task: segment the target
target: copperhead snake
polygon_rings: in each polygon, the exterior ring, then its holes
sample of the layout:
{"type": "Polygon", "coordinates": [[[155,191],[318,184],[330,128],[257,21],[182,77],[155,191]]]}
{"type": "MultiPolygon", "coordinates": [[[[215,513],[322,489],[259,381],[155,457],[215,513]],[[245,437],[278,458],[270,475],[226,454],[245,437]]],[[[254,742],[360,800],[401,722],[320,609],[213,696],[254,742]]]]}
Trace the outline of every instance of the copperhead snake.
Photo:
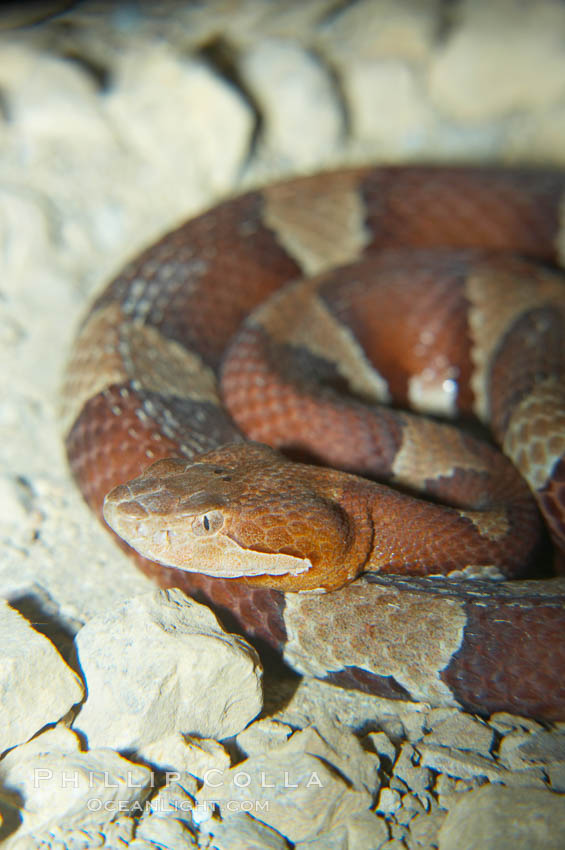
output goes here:
{"type": "Polygon", "coordinates": [[[298,671],[381,695],[458,706],[484,714],[503,709],[544,719],[565,719],[565,584],[548,573],[552,558],[546,527],[557,550],[565,548],[565,287],[556,265],[565,254],[561,223],[565,176],[551,172],[471,168],[393,167],[342,170],[278,184],[229,200],[180,226],[132,261],[95,301],[79,330],[66,379],[66,448],[72,472],[89,506],[109,523],[137,552],[138,566],[164,586],[177,586],[208,603],[246,634],[277,649],[298,671]],[[487,440],[473,419],[489,425],[506,458],[487,440]],[[544,579],[499,582],[529,575],[541,565],[544,579]],[[463,416],[463,431],[436,418],[463,416]],[[401,411],[405,404],[432,419],[401,411]]]}

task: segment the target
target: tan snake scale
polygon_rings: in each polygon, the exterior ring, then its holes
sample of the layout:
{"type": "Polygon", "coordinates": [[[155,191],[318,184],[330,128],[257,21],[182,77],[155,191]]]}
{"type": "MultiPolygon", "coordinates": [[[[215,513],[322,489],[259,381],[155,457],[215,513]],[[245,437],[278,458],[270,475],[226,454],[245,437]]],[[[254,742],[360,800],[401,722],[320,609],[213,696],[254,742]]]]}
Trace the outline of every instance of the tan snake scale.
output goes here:
{"type": "Polygon", "coordinates": [[[226,202],[181,226],[134,259],[94,302],[79,331],[66,380],[66,446],[73,474],[87,502],[100,517],[106,493],[105,519],[138,551],[137,564],[165,586],[177,586],[214,606],[227,624],[276,649],[298,671],[387,696],[461,706],[483,714],[502,709],[546,719],[565,719],[565,580],[550,577],[565,542],[565,287],[558,266],[565,253],[562,225],[565,176],[554,172],[467,168],[399,167],[344,170],[266,187],[226,202]],[[458,426],[439,423],[437,416],[458,417],[458,426]],[[486,437],[486,424],[505,456],[486,437]]]}

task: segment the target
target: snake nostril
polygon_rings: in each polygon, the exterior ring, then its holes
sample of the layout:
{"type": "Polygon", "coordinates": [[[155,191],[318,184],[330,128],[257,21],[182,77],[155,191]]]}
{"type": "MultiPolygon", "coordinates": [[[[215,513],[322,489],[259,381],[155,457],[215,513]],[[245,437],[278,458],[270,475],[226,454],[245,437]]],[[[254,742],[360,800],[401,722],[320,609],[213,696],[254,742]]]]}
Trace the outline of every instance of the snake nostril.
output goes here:
{"type": "Polygon", "coordinates": [[[110,502],[114,504],[127,502],[131,500],[131,491],[127,485],[119,485],[114,488],[111,491],[106,497],[106,503],[110,503],[110,502]]]}

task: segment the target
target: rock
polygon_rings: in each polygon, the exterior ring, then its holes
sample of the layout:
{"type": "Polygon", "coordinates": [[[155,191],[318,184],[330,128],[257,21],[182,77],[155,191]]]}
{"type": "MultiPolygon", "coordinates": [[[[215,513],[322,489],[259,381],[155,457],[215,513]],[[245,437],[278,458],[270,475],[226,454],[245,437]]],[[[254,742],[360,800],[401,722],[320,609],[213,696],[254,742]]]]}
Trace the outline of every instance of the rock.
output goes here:
{"type": "Polygon", "coordinates": [[[399,778],[411,789],[418,794],[424,794],[431,786],[432,782],[430,770],[426,767],[420,766],[420,756],[417,750],[409,743],[404,743],[394,764],[393,772],[395,776],[399,778]]]}
{"type": "Polygon", "coordinates": [[[71,730],[61,726],[44,732],[29,742],[11,750],[0,763],[0,783],[3,798],[17,800],[20,808],[21,826],[17,836],[33,834],[37,839],[44,833],[57,829],[62,832],[83,828],[89,829],[106,824],[121,813],[127,814],[142,804],[152,790],[153,775],[149,769],[131,762],[109,749],[103,749],[81,752],[79,739],[71,730]]]}
{"type": "Polygon", "coordinates": [[[166,784],[157,791],[146,804],[145,812],[152,817],[160,817],[182,819],[188,822],[192,821],[192,815],[195,805],[195,797],[199,784],[193,776],[184,773],[170,772],[165,778],[166,784]]]}
{"type": "Polygon", "coordinates": [[[236,812],[221,822],[212,824],[210,828],[213,839],[214,850],[288,850],[289,845],[285,838],[278,832],[244,812],[236,812]]]}
{"type": "Polygon", "coordinates": [[[287,741],[292,732],[292,728],[286,724],[267,719],[263,719],[254,722],[244,730],[238,734],[236,739],[238,747],[247,756],[271,749],[275,749],[279,746],[287,741]]]}
{"type": "Polygon", "coordinates": [[[380,156],[385,156],[394,162],[402,161],[428,148],[430,139],[436,128],[437,118],[422,91],[420,79],[414,69],[400,61],[391,60],[362,64],[353,63],[343,81],[350,109],[351,119],[355,134],[364,143],[370,142],[380,156]]]}
{"type": "Polygon", "coordinates": [[[485,756],[489,756],[494,736],[493,731],[487,724],[463,712],[453,712],[444,720],[434,725],[431,731],[421,739],[425,744],[436,744],[442,746],[455,748],[466,751],[471,750],[479,753],[485,756]]]}
{"type": "Polygon", "coordinates": [[[380,792],[376,811],[385,815],[390,815],[396,813],[400,808],[402,804],[402,799],[399,792],[390,788],[383,788],[380,792]]]}
{"type": "Polygon", "coordinates": [[[530,718],[523,717],[519,715],[514,715],[507,712],[499,712],[492,714],[489,718],[489,725],[501,734],[505,735],[512,731],[519,730],[526,732],[540,731],[544,728],[541,723],[530,718]]]}
{"type": "Polygon", "coordinates": [[[422,743],[417,745],[417,750],[421,756],[421,764],[439,772],[443,772],[455,778],[466,779],[476,777],[485,777],[492,781],[504,781],[507,771],[502,767],[498,765],[490,758],[474,753],[468,753],[451,748],[422,743]]]}
{"type": "Polygon", "coordinates": [[[554,765],[551,765],[546,768],[546,772],[552,791],[565,793],[565,764],[558,764],[554,765]]]}
{"type": "Polygon", "coordinates": [[[448,810],[458,803],[462,796],[483,786],[488,781],[481,777],[477,777],[467,780],[456,780],[444,775],[438,775],[434,791],[438,796],[437,798],[440,809],[444,810],[448,810]]]}
{"type": "Polygon", "coordinates": [[[509,163],[533,162],[543,165],[553,164],[562,166],[564,157],[562,141],[565,133],[565,108],[560,104],[537,112],[534,120],[516,122],[512,134],[509,135],[507,157],[509,163]]]}
{"type": "Polygon", "coordinates": [[[320,833],[329,831],[343,824],[354,814],[370,809],[372,797],[368,792],[351,789],[333,767],[328,767],[324,761],[301,750],[295,751],[292,739],[277,751],[251,757],[224,773],[210,778],[197,796],[198,803],[204,806],[214,802],[218,804],[223,818],[241,804],[251,804],[261,820],[293,842],[314,840],[320,833]]]}
{"type": "Polygon", "coordinates": [[[510,789],[495,785],[487,785],[463,797],[449,813],[439,832],[439,850],[520,850],[531,850],[536,847],[545,850],[561,850],[565,845],[565,797],[546,791],[534,789],[510,789]]]}
{"type": "Polygon", "coordinates": [[[385,732],[379,731],[381,732],[372,732],[367,735],[367,740],[378,755],[381,760],[385,760],[391,768],[396,758],[396,748],[385,732]]]}
{"type": "Polygon", "coordinates": [[[378,850],[387,839],[389,835],[389,831],[384,819],[378,817],[372,812],[361,812],[351,816],[347,821],[346,825],[347,835],[347,850],[378,850]]]}
{"type": "Polygon", "coordinates": [[[161,817],[149,816],[141,819],[135,833],[135,840],[129,845],[132,850],[153,850],[157,847],[161,850],[190,850],[198,847],[198,842],[189,829],[186,823],[179,819],[171,817],[161,817]]]}
{"type": "Polygon", "coordinates": [[[230,765],[230,757],[221,744],[210,738],[191,738],[178,732],[174,732],[165,737],[137,749],[136,756],[162,770],[174,773],[187,773],[202,779],[208,770],[226,770],[230,765]]]}
{"type": "Polygon", "coordinates": [[[424,806],[415,794],[409,792],[402,796],[402,803],[400,809],[395,812],[395,820],[398,824],[406,826],[417,816],[425,813],[424,806]]]}
{"type": "Polygon", "coordinates": [[[222,739],[240,732],[261,710],[261,666],[255,650],[241,638],[224,632],[212,612],[175,589],[141,595],[89,621],[78,634],[75,641],[79,661],[87,683],[88,697],[72,727],[86,736],[90,747],[107,746],[130,751],[137,750],[175,733],[222,739]]]}
{"type": "Polygon", "coordinates": [[[546,771],[539,768],[532,767],[521,770],[512,770],[508,771],[504,779],[504,785],[510,787],[516,787],[537,788],[546,789],[548,784],[546,771]]]}
{"type": "Polygon", "coordinates": [[[384,818],[379,817],[370,811],[354,814],[341,825],[333,830],[321,833],[315,840],[294,844],[295,850],[380,850],[389,837],[389,828],[384,818]]]}
{"type": "Polygon", "coordinates": [[[438,0],[422,4],[414,0],[406,0],[401,4],[391,0],[358,0],[358,2],[340,7],[326,21],[321,31],[321,42],[326,52],[330,51],[334,62],[338,64],[343,75],[347,76],[351,65],[369,62],[378,59],[401,58],[417,65],[426,61],[432,53],[436,39],[437,17],[440,12],[438,0]]]}
{"type": "Polygon", "coordinates": [[[462,121],[476,122],[505,117],[521,110],[539,109],[558,102],[565,92],[565,70],[560,33],[565,25],[565,8],[560,4],[545,0],[524,5],[518,0],[501,0],[497,3],[466,1],[458,8],[458,20],[443,49],[438,50],[431,64],[429,80],[430,94],[438,106],[452,117],[462,121]]]}
{"type": "Polygon", "coordinates": [[[287,161],[293,163],[295,168],[318,167],[337,150],[345,131],[342,113],[330,73],[315,56],[298,44],[287,40],[270,38],[262,40],[252,46],[240,57],[239,72],[261,110],[264,125],[261,141],[261,156],[274,162],[287,161]]]}
{"type": "Polygon", "coordinates": [[[69,711],[72,706],[81,701],[84,695],[84,689],[80,678],[65,663],[51,642],[31,627],[27,620],[7,604],[6,600],[0,600],[0,700],[2,707],[2,722],[0,726],[0,753],[26,741],[46,724],[55,723],[69,711]]]}
{"type": "MultiPolygon", "coordinates": [[[[48,830],[44,832],[25,835],[18,834],[4,845],[11,850],[61,850],[61,848],[76,850],[88,850],[99,847],[110,848],[125,848],[133,846],[132,842],[137,822],[131,817],[121,815],[113,820],[108,820],[101,824],[92,823],[75,827],[69,826],[65,823],[49,826],[48,830]]],[[[153,846],[143,850],[155,850],[153,846]]]]}
{"type": "Polygon", "coordinates": [[[379,788],[378,770],[380,761],[375,754],[364,750],[357,738],[346,729],[340,729],[327,718],[319,730],[311,728],[299,731],[290,737],[286,743],[279,748],[278,753],[299,755],[305,753],[315,756],[332,765],[356,790],[367,791],[372,794],[379,788]]]}
{"type": "Polygon", "coordinates": [[[112,123],[127,149],[148,164],[145,169],[151,185],[160,190],[154,199],[163,209],[164,220],[173,221],[175,209],[178,217],[203,204],[210,195],[225,191],[234,182],[247,154],[253,127],[253,112],[238,91],[202,62],[195,59],[189,60],[173,53],[165,44],[153,41],[126,51],[118,58],[113,86],[106,99],[106,106],[112,123]],[[175,92],[173,97],[163,98],[163,91],[175,92]]]}
{"type": "Polygon", "coordinates": [[[390,831],[392,839],[395,839],[402,842],[404,846],[409,834],[407,827],[393,820],[390,824],[390,831]]]}
{"type": "Polygon", "coordinates": [[[401,744],[405,737],[405,729],[402,721],[396,716],[381,718],[380,723],[381,728],[392,742],[399,745],[401,744]]]}
{"type": "MultiPolygon", "coordinates": [[[[560,732],[541,730],[529,735],[517,747],[521,758],[525,764],[540,764],[565,763],[565,732],[560,732]]],[[[509,736],[502,741],[503,745],[508,739],[509,736]]]]}
{"type": "Polygon", "coordinates": [[[422,814],[416,815],[410,823],[410,835],[413,843],[414,849],[422,847],[424,848],[437,847],[438,843],[438,832],[446,817],[446,813],[437,810],[428,814],[422,814]]]}
{"type": "MultiPolygon", "coordinates": [[[[550,731],[542,729],[530,733],[521,731],[517,729],[504,737],[500,743],[498,753],[498,761],[509,769],[510,774],[505,784],[520,785],[518,784],[545,787],[546,777],[552,768],[565,766],[565,733],[557,731],[550,731]]],[[[553,779],[559,784],[558,773],[553,772],[553,779]]]]}
{"type": "Polygon", "coordinates": [[[412,743],[421,739],[425,731],[430,728],[429,717],[429,712],[422,711],[420,712],[403,713],[401,717],[402,722],[406,736],[412,743]]]}

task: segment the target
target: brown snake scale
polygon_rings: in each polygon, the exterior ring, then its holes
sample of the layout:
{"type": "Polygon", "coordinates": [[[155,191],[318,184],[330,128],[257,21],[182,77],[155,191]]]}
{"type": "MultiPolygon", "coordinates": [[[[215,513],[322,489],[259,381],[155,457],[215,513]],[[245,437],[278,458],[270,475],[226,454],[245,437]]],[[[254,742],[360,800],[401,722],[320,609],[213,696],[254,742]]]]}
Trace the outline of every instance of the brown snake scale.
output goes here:
{"type": "Polygon", "coordinates": [[[549,577],[565,548],[565,286],[557,267],[565,252],[562,218],[565,175],[547,171],[400,167],[345,170],[273,185],[226,202],[172,231],[130,263],[97,299],[80,328],[65,383],[67,453],[76,482],[93,510],[106,522],[137,551],[138,566],[165,586],[176,586],[213,605],[230,625],[275,648],[298,671],[382,695],[459,706],[484,714],[503,709],[544,719],[565,719],[565,579],[549,577]],[[487,424],[504,455],[484,435],[487,424]],[[460,424],[439,423],[440,414],[460,424]]]}

